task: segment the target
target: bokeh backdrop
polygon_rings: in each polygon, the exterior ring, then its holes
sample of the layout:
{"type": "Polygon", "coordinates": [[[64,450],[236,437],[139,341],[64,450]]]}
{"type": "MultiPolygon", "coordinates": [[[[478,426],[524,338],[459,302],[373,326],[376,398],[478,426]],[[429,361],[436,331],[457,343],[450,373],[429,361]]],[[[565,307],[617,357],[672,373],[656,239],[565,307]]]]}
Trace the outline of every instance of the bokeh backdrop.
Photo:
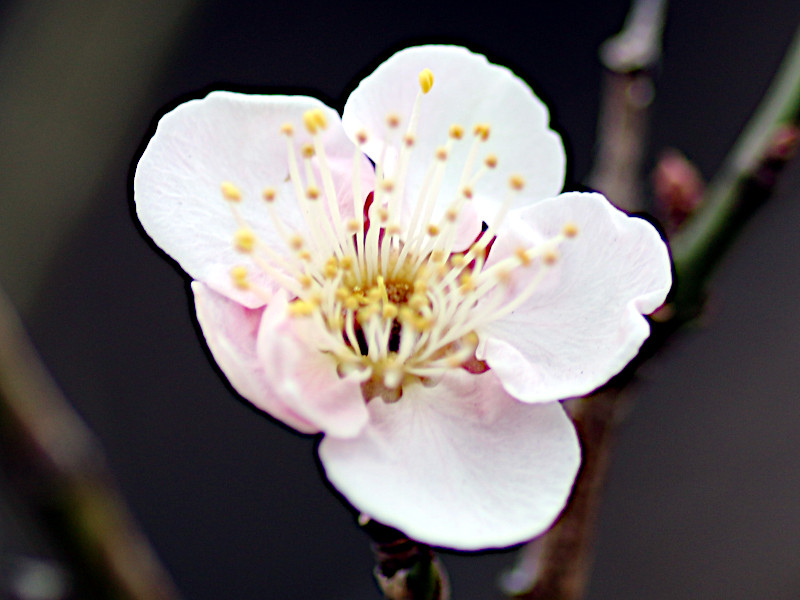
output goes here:
{"type": "MultiPolygon", "coordinates": [[[[356,82],[396,49],[422,42],[459,42],[518,72],[550,104],[554,126],[564,137],[569,155],[568,189],[579,187],[591,164],[601,75],[597,46],[620,28],[628,8],[626,0],[507,3],[319,2],[205,1],[174,0],[51,2],[47,0],[4,0],[0,8],[0,281],[12,296],[49,369],[102,442],[136,516],[188,600],[376,599],[369,545],[349,510],[327,488],[315,459],[316,438],[297,435],[254,410],[234,395],[208,358],[194,322],[186,279],[140,232],[131,209],[131,172],[157,118],[177,102],[217,89],[313,93],[340,109],[356,82]]],[[[796,318],[800,288],[800,169],[795,163],[784,176],[773,200],[747,227],[714,280],[708,310],[699,327],[683,334],[641,373],[638,398],[619,439],[603,509],[590,599],[763,598],[792,600],[800,597],[800,319],[796,318]]],[[[707,177],[713,173],[760,98],[800,20],[797,0],[672,0],[650,134],[653,149],[674,146],[688,153],[707,177]]],[[[20,556],[50,556],[52,551],[0,480],[0,572],[8,576],[20,556]]],[[[513,554],[497,552],[474,555],[445,554],[457,600],[497,599],[496,574],[512,562],[513,554]]]]}

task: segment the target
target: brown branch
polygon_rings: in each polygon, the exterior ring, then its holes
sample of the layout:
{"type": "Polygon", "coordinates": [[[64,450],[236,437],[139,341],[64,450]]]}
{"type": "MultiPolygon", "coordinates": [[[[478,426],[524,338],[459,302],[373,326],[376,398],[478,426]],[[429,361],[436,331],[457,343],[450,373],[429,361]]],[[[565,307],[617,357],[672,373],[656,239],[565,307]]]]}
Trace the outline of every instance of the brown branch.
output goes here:
{"type": "Polygon", "coordinates": [[[377,582],[387,600],[450,600],[450,589],[449,580],[444,567],[430,547],[412,540],[397,530],[362,516],[359,522],[364,530],[372,538],[376,564],[374,574],[377,582]]]}
{"type": "Polygon", "coordinates": [[[25,333],[21,323],[6,296],[0,290],[0,455],[10,483],[61,551],[74,579],[73,584],[80,598],[126,600],[178,600],[180,595],[143,534],[137,526],[114,481],[99,443],[61,393],[46,370],[25,333]]]}

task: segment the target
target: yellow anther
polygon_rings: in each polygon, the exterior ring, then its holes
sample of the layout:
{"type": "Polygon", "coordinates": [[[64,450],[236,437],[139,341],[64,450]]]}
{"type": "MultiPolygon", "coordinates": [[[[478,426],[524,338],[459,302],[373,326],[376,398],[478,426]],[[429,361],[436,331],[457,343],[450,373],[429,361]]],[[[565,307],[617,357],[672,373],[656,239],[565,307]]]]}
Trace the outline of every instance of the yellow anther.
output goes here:
{"type": "Polygon", "coordinates": [[[488,139],[490,132],[490,128],[489,124],[484,123],[480,123],[475,126],[473,131],[476,136],[480,137],[482,141],[486,141],[488,139]]]}
{"type": "Polygon", "coordinates": [[[381,183],[382,189],[387,192],[389,192],[393,191],[394,187],[394,182],[390,179],[384,179],[381,183]]]}
{"type": "Polygon", "coordinates": [[[397,306],[393,304],[384,304],[382,311],[382,315],[384,319],[388,320],[393,319],[397,316],[399,311],[397,306]]]}
{"type": "Polygon", "coordinates": [[[262,196],[265,201],[269,202],[273,202],[277,195],[275,188],[271,187],[266,187],[262,192],[262,196]]]}
{"type": "Polygon", "coordinates": [[[357,317],[359,321],[363,323],[372,319],[376,315],[381,311],[377,304],[370,304],[358,310],[357,317]]]}
{"type": "Polygon", "coordinates": [[[320,197],[320,192],[319,188],[311,184],[306,191],[306,195],[309,200],[316,200],[320,197]]]}
{"type": "Polygon", "coordinates": [[[559,255],[556,249],[549,249],[544,253],[542,258],[545,264],[552,265],[556,263],[559,257],[559,255]]]}
{"type": "Polygon", "coordinates": [[[345,256],[341,259],[340,264],[341,268],[345,270],[349,270],[353,268],[354,262],[353,257],[351,256],[345,256]]]}
{"type": "Polygon", "coordinates": [[[451,264],[455,267],[460,267],[466,264],[466,257],[462,254],[455,254],[451,256],[451,264]]]}
{"type": "Polygon", "coordinates": [[[310,252],[307,250],[303,250],[298,253],[298,257],[302,260],[306,262],[310,262],[312,257],[310,252]]]}
{"type": "Polygon", "coordinates": [[[459,212],[457,208],[451,206],[446,210],[445,217],[449,222],[453,223],[458,219],[459,212]]]}
{"type": "Polygon", "coordinates": [[[479,341],[479,337],[474,331],[467,334],[462,338],[462,342],[467,346],[473,347],[473,348],[477,347],[479,341]]]}
{"type": "Polygon", "coordinates": [[[493,169],[497,166],[498,162],[498,157],[494,154],[489,154],[484,158],[484,163],[488,168],[493,169]]]}
{"type": "Polygon", "coordinates": [[[232,268],[230,272],[231,277],[234,284],[237,288],[244,290],[249,289],[250,285],[248,278],[248,272],[246,267],[242,265],[239,265],[232,268]]]}
{"type": "Polygon", "coordinates": [[[356,219],[349,219],[347,222],[347,228],[350,233],[356,233],[360,228],[360,221],[356,219]]]}
{"type": "Polygon", "coordinates": [[[509,269],[501,268],[497,270],[495,276],[498,282],[505,285],[509,284],[511,281],[511,272],[509,269]]]}
{"type": "Polygon", "coordinates": [[[432,72],[430,69],[426,68],[419,72],[419,83],[423,94],[427,94],[431,89],[433,85],[434,81],[434,77],[432,72]]]}
{"type": "Polygon", "coordinates": [[[415,137],[412,133],[408,133],[404,135],[403,140],[405,144],[407,147],[411,147],[414,145],[415,141],[415,137]]]}
{"type": "Polygon", "coordinates": [[[289,242],[290,246],[293,250],[298,251],[302,248],[304,244],[304,240],[300,234],[294,234],[289,238],[289,242]]]}
{"type": "Polygon", "coordinates": [[[397,223],[393,223],[388,226],[386,230],[389,235],[397,235],[401,234],[403,230],[401,226],[397,223]]]}
{"type": "Polygon", "coordinates": [[[303,122],[306,128],[312,135],[317,133],[318,131],[323,130],[327,127],[327,118],[321,108],[307,110],[303,115],[303,122]]]}
{"type": "Polygon", "coordinates": [[[306,289],[310,288],[313,282],[312,278],[307,275],[303,274],[298,277],[298,280],[301,285],[304,289],[306,289]]]}
{"type": "Polygon", "coordinates": [[[513,174],[509,179],[509,184],[512,189],[516,191],[519,191],[523,189],[525,184],[524,178],[518,174],[513,174]]]}
{"type": "Polygon", "coordinates": [[[471,187],[467,186],[465,186],[462,190],[462,194],[465,198],[470,199],[472,199],[473,195],[473,191],[471,187]]]}
{"type": "Polygon", "coordinates": [[[426,296],[416,293],[412,294],[408,301],[408,306],[415,310],[419,310],[429,305],[426,296]]]}
{"type": "Polygon", "coordinates": [[[528,252],[525,248],[520,248],[515,249],[515,255],[520,261],[523,266],[528,266],[531,264],[532,260],[528,252]]]}
{"type": "Polygon", "coordinates": [[[345,287],[338,287],[335,292],[335,298],[340,301],[344,301],[352,295],[349,289],[345,287]]]}
{"type": "Polygon", "coordinates": [[[355,135],[357,143],[361,145],[365,144],[368,138],[368,136],[366,131],[362,129],[358,131],[355,135]]]}
{"type": "Polygon", "coordinates": [[[326,265],[323,270],[323,273],[326,278],[331,280],[335,278],[339,271],[335,265],[331,266],[332,265],[326,265]]]}
{"type": "Polygon", "coordinates": [[[281,133],[288,136],[292,136],[294,132],[294,128],[292,124],[288,122],[286,122],[281,125],[280,130],[281,133]]]}
{"type": "Polygon", "coordinates": [[[301,154],[303,158],[309,159],[313,157],[315,152],[312,144],[306,143],[301,146],[301,154]]]}
{"type": "Polygon", "coordinates": [[[432,324],[432,320],[428,318],[422,317],[417,317],[412,320],[413,325],[418,331],[423,332],[429,330],[432,324]]]}
{"type": "Polygon", "coordinates": [[[387,125],[391,128],[397,128],[400,124],[400,115],[394,112],[390,112],[386,117],[386,121],[387,125]]]}
{"type": "Polygon", "coordinates": [[[435,224],[429,224],[426,229],[427,233],[431,236],[435,236],[439,234],[440,232],[440,228],[435,224]]]}
{"type": "Polygon", "coordinates": [[[458,124],[452,124],[449,129],[449,136],[454,139],[459,140],[463,137],[464,131],[464,127],[458,124]]]}
{"type": "Polygon", "coordinates": [[[473,278],[471,274],[465,273],[460,277],[460,291],[463,293],[467,293],[474,290],[475,286],[473,278]]]}
{"type": "Polygon", "coordinates": [[[414,317],[413,311],[410,307],[406,306],[400,306],[398,313],[398,320],[403,323],[411,322],[414,317]]]}
{"type": "Polygon", "coordinates": [[[416,279],[413,284],[413,290],[414,294],[425,294],[428,288],[427,286],[427,282],[421,279],[416,279]]]}
{"type": "Polygon", "coordinates": [[[241,228],[234,233],[234,244],[237,250],[244,253],[248,253],[252,252],[257,240],[256,234],[250,228],[241,228]]]}
{"type": "Polygon", "coordinates": [[[377,214],[381,223],[385,223],[387,222],[389,217],[389,213],[387,209],[382,207],[377,210],[377,214]]]}
{"type": "Polygon", "coordinates": [[[443,161],[447,159],[448,155],[447,149],[443,146],[440,146],[436,149],[435,153],[435,157],[439,160],[443,161]]]}
{"type": "Polygon", "coordinates": [[[223,181],[220,185],[221,191],[224,198],[229,201],[233,202],[237,202],[241,201],[242,197],[241,191],[236,185],[229,181],[223,181]]]}
{"type": "Polygon", "coordinates": [[[446,259],[446,255],[444,251],[440,249],[438,249],[431,252],[431,258],[432,262],[437,263],[441,263],[446,259]]]}
{"type": "Polygon", "coordinates": [[[354,311],[359,308],[359,301],[357,297],[353,295],[351,295],[344,300],[344,305],[347,310],[354,311]]]}
{"type": "Polygon", "coordinates": [[[564,235],[568,238],[573,238],[577,236],[579,232],[579,227],[574,223],[570,222],[565,224],[562,230],[564,235]]]}
{"type": "Polygon", "coordinates": [[[304,317],[312,315],[316,307],[310,302],[299,300],[295,300],[289,304],[289,315],[295,317],[304,317]]]}

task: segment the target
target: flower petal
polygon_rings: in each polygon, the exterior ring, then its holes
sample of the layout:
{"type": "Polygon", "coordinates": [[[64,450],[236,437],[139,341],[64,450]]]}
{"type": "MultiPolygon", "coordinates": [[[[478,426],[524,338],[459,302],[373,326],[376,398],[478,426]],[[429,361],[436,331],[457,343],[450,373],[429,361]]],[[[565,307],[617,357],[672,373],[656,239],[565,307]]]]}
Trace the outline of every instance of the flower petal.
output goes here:
{"type": "MultiPolygon", "coordinates": [[[[568,193],[510,213],[493,246],[487,264],[495,264],[519,248],[529,247],[531,240],[553,239],[569,222],[578,226],[578,236],[560,243],[560,257],[529,299],[510,314],[488,324],[479,334],[482,340],[478,357],[486,360],[511,395],[527,402],[538,402],[583,395],[603,384],[620,371],[636,354],[649,333],[649,325],[642,315],[652,312],[663,303],[671,285],[671,266],[666,246],[653,226],[643,219],[631,217],[616,209],[600,194],[568,193]]],[[[514,270],[509,296],[513,296],[535,276],[535,268],[514,270]]]]}
{"type": "MultiPolygon", "coordinates": [[[[304,222],[288,174],[287,143],[279,128],[286,122],[294,125],[296,150],[311,139],[302,125],[302,113],[313,108],[323,109],[329,125],[322,135],[337,190],[345,192],[337,199],[345,216],[360,215],[361,205],[354,209],[350,183],[354,148],[343,132],[338,114],[316,99],[307,97],[245,95],[227,92],[213,92],[203,99],[184,103],[163,117],[138,164],[134,180],[135,198],[138,216],[149,235],[193,277],[203,281],[217,291],[250,307],[263,306],[264,300],[253,292],[240,290],[231,284],[230,269],[237,264],[252,265],[250,258],[236,252],[231,241],[238,225],[220,190],[221,182],[230,181],[241,190],[243,198],[237,207],[248,224],[265,243],[280,253],[287,254],[286,244],[273,225],[261,192],[270,185],[277,190],[276,208],[287,227],[304,233],[304,222]]],[[[255,267],[251,271],[259,274],[253,281],[272,291],[276,287],[255,267]]],[[[362,173],[366,179],[371,179],[371,166],[364,159],[362,173]]],[[[368,183],[364,195],[372,188],[368,183]]]]}
{"type": "Polygon", "coordinates": [[[356,508],[380,522],[398,528],[413,539],[433,545],[468,550],[510,546],[531,538],[547,529],[565,505],[581,458],[575,430],[559,404],[527,405],[515,401],[505,392],[492,372],[476,375],[461,370],[448,373],[434,388],[418,384],[407,386],[401,399],[393,404],[376,399],[369,403],[370,422],[359,437],[347,441],[325,437],[318,451],[329,480],[356,508]]]}
{"type": "Polygon", "coordinates": [[[336,362],[331,355],[319,351],[312,342],[326,335],[317,329],[310,319],[288,317],[285,294],[280,293],[274,298],[265,312],[258,335],[258,356],[264,368],[265,377],[270,381],[277,397],[299,415],[330,436],[339,437],[352,437],[358,434],[366,424],[368,419],[367,407],[361,392],[361,380],[355,373],[342,378],[338,375],[336,362]]]}
{"type": "Polygon", "coordinates": [[[465,136],[452,147],[439,198],[438,215],[457,197],[459,184],[473,138],[473,128],[479,123],[489,123],[491,130],[488,139],[481,146],[475,171],[488,153],[494,153],[499,159],[497,167],[486,172],[473,189],[473,201],[482,220],[490,223],[508,192],[509,175],[520,174],[526,181],[525,193],[516,201],[519,205],[558,194],[564,184],[565,156],[560,137],[550,129],[548,110],[526,84],[506,68],[489,63],[485,57],[458,46],[433,46],[410,47],[397,53],[381,65],[354,90],[346,103],[342,123],[352,140],[361,129],[369,134],[364,149],[373,160],[380,161],[384,151],[386,172],[391,176],[398,156],[399,136],[390,139],[385,122],[387,114],[394,112],[403,116],[406,127],[419,89],[419,72],[428,67],[434,74],[434,86],[421,100],[416,138],[410,162],[406,198],[418,198],[428,166],[433,161],[436,148],[447,143],[450,125],[459,124],[465,128],[465,136]]]}
{"type": "Polygon", "coordinates": [[[319,428],[290,408],[275,391],[264,371],[263,364],[256,351],[256,339],[265,309],[249,309],[212,290],[202,282],[194,281],[192,285],[198,320],[209,348],[216,362],[238,393],[262,410],[293,428],[304,433],[317,433],[319,428]]]}

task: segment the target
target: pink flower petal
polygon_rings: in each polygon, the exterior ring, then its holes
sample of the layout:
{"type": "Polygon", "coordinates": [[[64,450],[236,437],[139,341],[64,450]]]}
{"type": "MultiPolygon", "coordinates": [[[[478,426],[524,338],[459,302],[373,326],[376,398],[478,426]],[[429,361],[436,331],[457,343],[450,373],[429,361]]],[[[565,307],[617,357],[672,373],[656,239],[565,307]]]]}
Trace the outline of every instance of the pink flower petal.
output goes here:
{"type": "Polygon", "coordinates": [[[342,378],[338,375],[335,358],[318,350],[312,343],[325,333],[319,331],[309,319],[287,317],[287,304],[284,293],[274,298],[265,312],[258,335],[258,356],[263,367],[266,378],[270,381],[277,396],[302,417],[330,436],[347,438],[357,435],[367,423],[368,415],[366,404],[361,392],[361,380],[355,373],[342,378]]]}
{"type": "Polygon", "coordinates": [[[321,429],[289,407],[276,392],[271,381],[265,373],[263,363],[256,351],[256,339],[265,309],[249,309],[217,293],[201,282],[192,282],[198,321],[213,357],[236,391],[259,408],[298,431],[305,433],[316,433],[321,429]]]}
{"type": "MultiPolygon", "coordinates": [[[[220,191],[221,182],[230,181],[242,191],[243,199],[237,206],[244,218],[265,244],[280,254],[288,253],[285,243],[276,232],[262,196],[263,189],[270,186],[279,191],[275,207],[288,228],[306,234],[304,224],[292,186],[287,180],[288,166],[286,140],[280,132],[281,125],[287,122],[294,125],[296,149],[311,139],[302,125],[302,113],[313,108],[323,109],[329,125],[323,133],[324,143],[338,191],[342,214],[348,217],[360,212],[360,206],[354,210],[350,181],[354,148],[343,132],[338,114],[316,99],[305,97],[245,95],[227,92],[213,92],[203,99],[182,104],[161,119],[155,134],[139,161],[134,180],[134,189],[138,216],[148,234],[193,277],[203,281],[217,291],[249,307],[263,306],[265,300],[252,292],[241,290],[232,285],[229,272],[237,264],[252,265],[249,258],[236,252],[231,242],[238,225],[220,191]]],[[[255,282],[273,291],[276,286],[255,267],[251,267],[255,282]]],[[[362,173],[367,183],[363,190],[364,196],[371,189],[372,169],[364,158],[362,173]]]]}
{"type": "MultiPolygon", "coordinates": [[[[600,194],[568,193],[510,213],[491,251],[488,264],[493,264],[512,254],[517,248],[530,246],[532,240],[553,239],[568,222],[577,225],[580,234],[561,243],[558,249],[561,256],[530,298],[510,314],[486,325],[480,333],[482,342],[478,357],[486,360],[511,395],[527,402],[538,402],[583,395],[603,384],[620,371],[636,354],[649,333],[648,323],[642,315],[652,312],[662,304],[671,286],[670,262],[666,247],[653,226],[643,219],[630,217],[615,208],[600,194]]],[[[536,275],[536,266],[514,270],[511,297],[536,275]]]]}
{"type": "Polygon", "coordinates": [[[526,181],[525,193],[516,202],[520,205],[557,194],[562,189],[565,170],[565,157],[560,137],[549,129],[547,109],[526,84],[506,68],[489,63],[485,57],[456,46],[421,46],[405,49],[395,54],[361,82],[348,99],[344,109],[343,126],[352,140],[360,130],[365,130],[369,137],[364,149],[373,160],[380,161],[387,143],[384,167],[391,176],[397,157],[398,139],[387,138],[386,115],[393,112],[401,115],[404,132],[419,88],[419,72],[426,68],[434,72],[433,88],[422,98],[415,143],[410,164],[406,198],[418,198],[428,166],[433,160],[436,147],[447,143],[449,126],[456,123],[464,127],[465,135],[451,150],[434,220],[457,197],[459,180],[473,139],[473,127],[480,123],[489,123],[491,130],[488,140],[481,145],[476,169],[488,153],[493,153],[499,158],[498,167],[486,173],[474,187],[473,202],[482,221],[491,222],[508,191],[509,175],[521,174],[526,181]]]}
{"type": "Polygon", "coordinates": [[[357,509],[385,524],[395,527],[414,539],[437,546],[466,550],[509,546],[531,538],[548,528],[566,503],[581,458],[575,430],[559,403],[528,405],[517,402],[506,393],[493,373],[474,375],[459,369],[448,374],[433,388],[418,384],[405,387],[402,399],[389,405],[378,399],[369,402],[370,423],[358,437],[347,440],[325,437],[320,446],[320,457],[329,479],[357,509]]]}

